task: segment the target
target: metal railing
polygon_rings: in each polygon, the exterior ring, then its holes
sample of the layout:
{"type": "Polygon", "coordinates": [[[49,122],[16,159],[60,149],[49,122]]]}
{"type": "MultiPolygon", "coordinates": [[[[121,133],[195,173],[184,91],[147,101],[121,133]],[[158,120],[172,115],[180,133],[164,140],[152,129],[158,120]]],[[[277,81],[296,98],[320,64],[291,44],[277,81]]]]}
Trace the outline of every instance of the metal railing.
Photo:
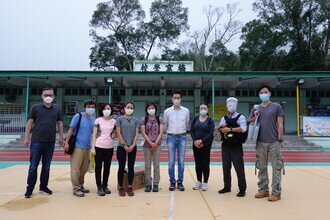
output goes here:
{"type": "Polygon", "coordinates": [[[25,123],[26,115],[24,114],[0,114],[0,134],[21,134],[25,132],[25,127],[26,121],[25,123]]]}

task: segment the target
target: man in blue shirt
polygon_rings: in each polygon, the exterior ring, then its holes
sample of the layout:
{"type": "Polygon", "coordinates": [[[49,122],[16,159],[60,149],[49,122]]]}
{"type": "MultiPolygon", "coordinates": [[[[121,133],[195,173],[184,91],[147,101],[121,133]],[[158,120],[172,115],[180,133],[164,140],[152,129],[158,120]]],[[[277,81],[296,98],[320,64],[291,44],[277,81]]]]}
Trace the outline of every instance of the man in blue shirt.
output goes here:
{"type": "Polygon", "coordinates": [[[70,158],[71,173],[70,173],[73,190],[73,194],[78,197],[83,197],[85,193],[89,193],[89,190],[84,188],[84,177],[88,169],[91,145],[91,139],[93,131],[94,121],[95,106],[95,102],[91,100],[84,101],[84,112],[76,114],[71,121],[70,128],[67,135],[65,144],[64,149],[67,150],[69,146],[68,142],[78,126],[80,115],[81,113],[81,119],[79,131],[76,135],[76,146],[70,158]]]}

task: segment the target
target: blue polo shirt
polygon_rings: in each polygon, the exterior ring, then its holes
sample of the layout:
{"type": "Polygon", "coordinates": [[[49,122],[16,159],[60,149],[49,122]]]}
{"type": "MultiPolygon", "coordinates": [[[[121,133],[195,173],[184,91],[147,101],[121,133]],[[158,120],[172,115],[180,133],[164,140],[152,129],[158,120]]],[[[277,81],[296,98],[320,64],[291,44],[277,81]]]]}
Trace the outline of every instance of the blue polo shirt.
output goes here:
{"type": "MultiPolygon", "coordinates": [[[[80,126],[77,136],[76,141],[76,147],[79,148],[86,149],[90,149],[91,147],[91,140],[93,131],[94,123],[95,119],[92,117],[88,117],[87,118],[86,113],[83,112],[82,115],[80,126]]],[[[72,119],[70,126],[75,132],[78,124],[79,118],[79,113],[77,113],[72,119]]]]}

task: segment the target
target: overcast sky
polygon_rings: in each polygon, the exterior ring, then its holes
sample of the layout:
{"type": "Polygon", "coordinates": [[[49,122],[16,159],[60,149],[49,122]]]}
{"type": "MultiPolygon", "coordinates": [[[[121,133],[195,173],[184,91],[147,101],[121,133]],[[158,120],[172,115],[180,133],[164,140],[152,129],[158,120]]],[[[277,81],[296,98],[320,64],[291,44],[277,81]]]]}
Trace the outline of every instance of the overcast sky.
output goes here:
{"type": "MultiPolygon", "coordinates": [[[[89,33],[90,28],[89,24],[92,14],[100,0],[0,0],[0,70],[90,70],[89,63],[89,59],[90,49],[93,45],[89,33]]],[[[218,6],[223,6],[233,1],[227,0],[183,0],[184,6],[189,8],[189,18],[190,32],[205,27],[206,23],[205,15],[203,15],[203,9],[209,5],[218,6]]],[[[244,23],[257,17],[252,10],[252,4],[255,0],[239,0],[239,6],[242,10],[238,19],[244,23]]],[[[227,45],[229,49],[236,51],[241,42],[238,35],[231,43],[227,45]]],[[[152,0],[140,0],[143,7],[148,15],[152,0]]]]}

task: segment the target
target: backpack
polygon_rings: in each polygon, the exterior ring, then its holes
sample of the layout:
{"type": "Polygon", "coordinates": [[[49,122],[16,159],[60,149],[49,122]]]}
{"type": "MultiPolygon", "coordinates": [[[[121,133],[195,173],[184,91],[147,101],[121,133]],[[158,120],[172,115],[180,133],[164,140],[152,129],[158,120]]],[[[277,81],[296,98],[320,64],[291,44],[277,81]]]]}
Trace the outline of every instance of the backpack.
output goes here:
{"type": "MultiPolygon", "coordinates": [[[[223,133],[222,136],[222,140],[227,144],[242,144],[246,142],[248,135],[248,130],[244,131],[246,132],[241,133],[233,132],[228,133],[234,135],[234,138],[230,139],[224,137],[223,133]]],[[[235,123],[238,125],[237,120],[238,122],[238,120],[242,114],[238,114],[238,116],[232,119],[234,122],[235,123]]],[[[228,126],[229,119],[230,120],[228,116],[224,116],[225,121],[228,126]]]]}

